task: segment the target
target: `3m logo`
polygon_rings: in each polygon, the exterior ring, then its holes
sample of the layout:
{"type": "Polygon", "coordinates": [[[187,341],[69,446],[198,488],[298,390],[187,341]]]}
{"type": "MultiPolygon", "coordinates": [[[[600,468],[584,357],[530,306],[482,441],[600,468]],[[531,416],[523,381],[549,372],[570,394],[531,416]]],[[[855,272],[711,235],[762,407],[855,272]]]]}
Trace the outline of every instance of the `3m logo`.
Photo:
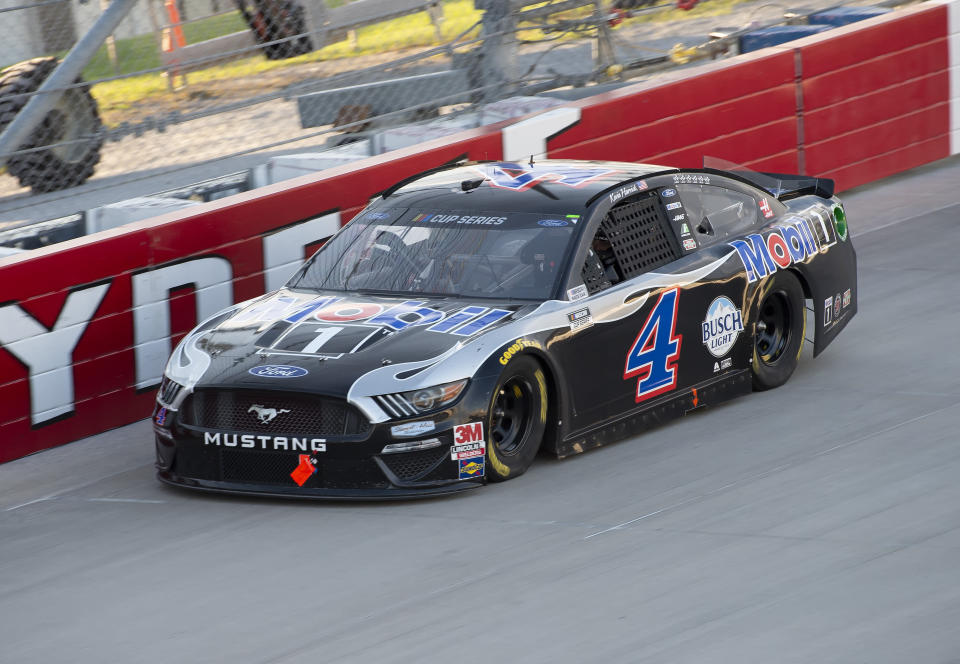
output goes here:
{"type": "Polygon", "coordinates": [[[462,445],[473,442],[484,442],[482,422],[478,422],[454,426],[454,440],[457,445],[462,445]]]}

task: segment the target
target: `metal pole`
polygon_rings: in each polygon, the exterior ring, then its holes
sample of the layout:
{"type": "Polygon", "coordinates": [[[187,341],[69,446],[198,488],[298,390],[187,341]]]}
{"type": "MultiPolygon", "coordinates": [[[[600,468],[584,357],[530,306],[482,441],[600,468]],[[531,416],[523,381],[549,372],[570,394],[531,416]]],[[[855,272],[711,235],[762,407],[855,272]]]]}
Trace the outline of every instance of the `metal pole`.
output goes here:
{"type": "Polygon", "coordinates": [[[4,162],[21,144],[27,140],[34,129],[55,106],[66,88],[76,80],[106,38],[113,33],[121,21],[138,0],[114,0],[89,30],[75,45],[0,135],[0,163],[4,162]]]}

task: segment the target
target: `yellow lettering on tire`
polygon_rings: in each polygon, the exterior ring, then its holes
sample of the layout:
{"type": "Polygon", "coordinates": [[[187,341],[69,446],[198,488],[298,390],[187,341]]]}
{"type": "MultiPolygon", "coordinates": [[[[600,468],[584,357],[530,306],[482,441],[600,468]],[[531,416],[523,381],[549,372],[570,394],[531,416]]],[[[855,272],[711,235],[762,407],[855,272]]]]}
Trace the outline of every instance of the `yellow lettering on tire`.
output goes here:
{"type": "Polygon", "coordinates": [[[540,398],[541,402],[540,409],[540,418],[542,422],[546,422],[547,416],[547,391],[545,377],[542,371],[538,369],[535,371],[535,375],[540,391],[540,398]]]}

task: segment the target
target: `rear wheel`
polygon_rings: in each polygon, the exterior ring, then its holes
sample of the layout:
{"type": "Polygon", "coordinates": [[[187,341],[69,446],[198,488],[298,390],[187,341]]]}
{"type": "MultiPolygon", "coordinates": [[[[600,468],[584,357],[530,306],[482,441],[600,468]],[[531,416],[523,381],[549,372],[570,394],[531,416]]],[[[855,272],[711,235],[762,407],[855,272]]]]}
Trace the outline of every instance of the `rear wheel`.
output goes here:
{"type": "Polygon", "coordinates": [[[804,294],[798,278],[789,271],[778,271],[767,283],[762,294],[756,322],[752,368],[754,389],[760,391],[778,387],[787,381],[797,366],[804,339],[805,327],[804,294]]]}
{"type": "MultiPolygon", "coordinates": [[[[22,185],[32,188],[37,193],[50,192],[78,185],[90,177],[99,161],[102,144],[102,124],[96,103],[86,86],[69,89],[63,93],[56,105],[43,119],[19,149],[49,146],[41,150],[15,155],[8,160],[6,165],[9,173],[17,177],[22,185]]],[[[30,60],[11,67],[0,74],[0,132],[9,124],[29,99],[28,94],[35,91],[57,66],[58,60],[52,57],[43,57],[30,60]]]]}
{"type": "Polygon", "coordinates": [[[540,446],[546,426],[547,406],[547,392],[545,375],[537,362],[530,357],[520,356],[511,360],[502,374],[494,391],[487,421],[487,478],[492,481],[503,481],[524,473],[532,463],[540,446]]]}

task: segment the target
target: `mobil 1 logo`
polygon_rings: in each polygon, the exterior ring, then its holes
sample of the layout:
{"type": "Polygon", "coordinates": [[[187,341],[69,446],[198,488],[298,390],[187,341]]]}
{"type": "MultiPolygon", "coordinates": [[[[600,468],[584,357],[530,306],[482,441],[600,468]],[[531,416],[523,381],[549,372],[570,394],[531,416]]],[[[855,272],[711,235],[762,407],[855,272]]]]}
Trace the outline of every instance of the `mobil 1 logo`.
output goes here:
{"type": "Polygon", "coordinates": [[[702,324],[702,342],[713,356],[719,358],[725,356],[733,346],[743,328],[742,313],[727,296],[721,296],[714,299],[707,310],[705,318],[702,324]]]}

